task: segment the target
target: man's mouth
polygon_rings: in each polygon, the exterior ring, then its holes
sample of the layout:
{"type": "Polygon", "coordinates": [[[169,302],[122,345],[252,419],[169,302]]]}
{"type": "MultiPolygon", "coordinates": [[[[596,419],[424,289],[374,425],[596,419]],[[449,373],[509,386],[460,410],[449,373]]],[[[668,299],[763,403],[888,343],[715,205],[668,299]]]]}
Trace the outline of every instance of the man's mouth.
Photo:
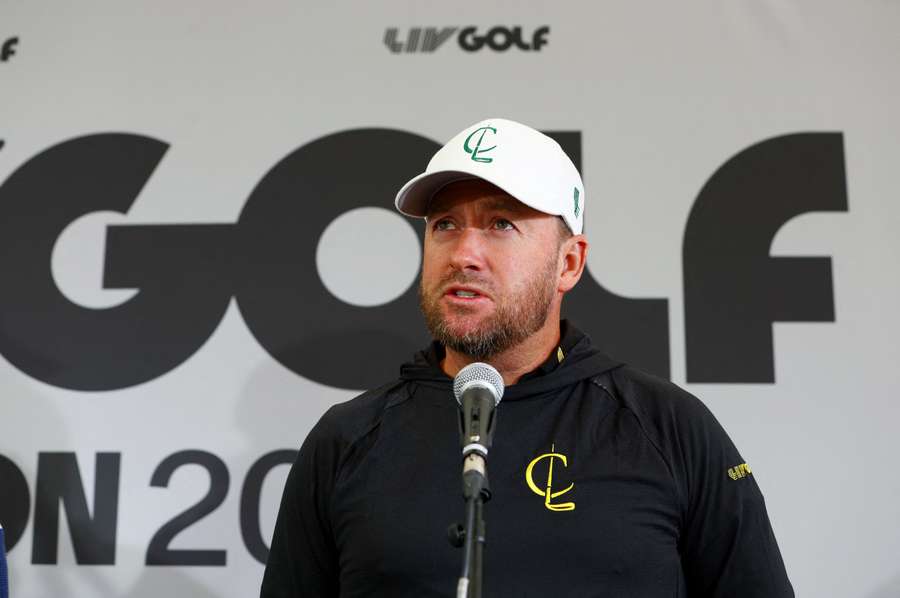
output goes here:
{"type": "Polygon", "coordinates": [[[472,287],[454,286],[448,288],[445,294],[450,297],[469,300],[481,298],[487,298],[487,295],[480,290],[472,287]]]}

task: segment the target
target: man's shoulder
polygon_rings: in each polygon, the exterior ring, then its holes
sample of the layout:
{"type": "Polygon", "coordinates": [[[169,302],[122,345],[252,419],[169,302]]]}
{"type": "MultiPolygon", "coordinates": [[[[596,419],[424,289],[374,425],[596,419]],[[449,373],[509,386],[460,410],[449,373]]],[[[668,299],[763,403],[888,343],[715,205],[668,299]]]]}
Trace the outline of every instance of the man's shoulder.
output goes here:
{"type": "Polygon", "coordinates": [[[620,392],[628,398],[640,401],[644,404],[651,405],[656,403],[669,404],[694,400],[698,400],[692,394],[671,381],[667,379],[630,365],[626,364],[609,371],[609,376],[620,392]]]}
{"type": "Polygon", "coordinates": [[[377,387],[366,391],[348,400],[331,406],[322,417],[318,425],[326,429],[346,442],[351,444],[357,438],[365,434],[377,425],[385,411],[392,406],[401,403],[410,397],[410,391],[409,384],[400,379],[396,379],[377,387]]]}
{"type": "Polygon", "coordinates": [[[623,405],[635,413],[639,419],[654,423],[654,427],[673,425],[680,427],[692,423],[700,423],[714,419],[706,405],[696,396],[669,380],[629,365],[625,365],[609,372],[609,376],[623,405]]]}
{"type": "Polygon", "coordinates": [[[740,464],[741,458],[724,429],[709,408],[696,396],[672,382],[636,368],[625,366],[611,372],[612,379],[622,405],[630,411],[638,421],[644,434],[670,464],[674,476],[686,475],[685,471],[712,460],[740,464]]]}

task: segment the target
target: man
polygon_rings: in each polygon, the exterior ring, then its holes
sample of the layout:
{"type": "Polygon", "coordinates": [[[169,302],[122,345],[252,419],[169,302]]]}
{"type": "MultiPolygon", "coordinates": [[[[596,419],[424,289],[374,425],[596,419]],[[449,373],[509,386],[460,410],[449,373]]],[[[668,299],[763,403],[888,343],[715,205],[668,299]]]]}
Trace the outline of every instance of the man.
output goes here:
{"type": "Polygon", "coordinates": [[[425,218],[426,229],[420,293],[421,307],[435,342],[402,367],[399,379],[330,409],[310,432],[288,477],[261,590],[262,597],[452,597],[463,554],[445,539],[446,527],[463,516],[456,406],[450,386],[457,371],[473,361],[487,361],[500,372],[507,387],[498,409],[498,424],[488,464],[494,497],[484,508],[488,541],[484,556],[485,597],[741,597],[776,598],[794,596],[757,485],[750,470],[714,417],[697,399],[672,384],[611,360],[594,348],[589,338],[560,317],[562,297],[576,285],[584,269],[589,244],[582,232],[586,196],[579,173],[556,142],[529,127],[503,119],[489,119],[467,128],[435,154],[425,172],[402,187],[395,204],[405,214],[425,218]]]}

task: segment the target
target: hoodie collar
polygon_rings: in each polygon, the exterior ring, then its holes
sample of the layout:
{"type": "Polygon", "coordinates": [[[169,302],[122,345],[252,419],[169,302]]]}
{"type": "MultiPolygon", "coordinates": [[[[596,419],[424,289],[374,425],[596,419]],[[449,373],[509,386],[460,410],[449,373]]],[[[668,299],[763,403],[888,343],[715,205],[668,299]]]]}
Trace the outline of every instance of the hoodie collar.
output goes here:
{"type": "MultiPolygon", "coordinates": [[[[561,337],[559,345],[540,366],[522,376],[516,384],[505,388],[503,400],[516,400],[550,392],[617,367],[623,364],[611,359],[594,347],[589,336],[584,333],[567,320],[561,320],[561,337]]],[[[452,393],[452,379],[441,370],[440,363],[445,353],[444,347],[434,340],[430,345],[415,355],[413,361],[401,365],[401,379],[416,382],[426,386],[445,389],[452,393]]]]}

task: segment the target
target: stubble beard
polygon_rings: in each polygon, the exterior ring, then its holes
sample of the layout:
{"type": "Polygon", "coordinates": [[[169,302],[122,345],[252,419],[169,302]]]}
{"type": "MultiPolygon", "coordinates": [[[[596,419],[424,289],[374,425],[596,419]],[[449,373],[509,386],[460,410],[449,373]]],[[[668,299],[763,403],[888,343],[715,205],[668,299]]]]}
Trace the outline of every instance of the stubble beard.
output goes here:
{"type": "MultiPolygon", "coordinates": [[[[454,316],[445,317],[440,304],[444,289],[450,284],[480,283],[478,278],[465,276],[458,273],[441,281],[436,288],[429,291],[424,289],[424,283],[419,284],[419,296],[420,308],[433,338],[444,346],[478,361],[485,361],[521,343],[543,327],[548,317],[555,290],[556,266],[556,257],[552,255],[543,268],[522,287],[503,299],[494,296],[495,310],[474,329],[462,333],[455,330],[450,321],[454,316]]],[[[465,306],[451,308],[464,317],[465,306]]]]}

